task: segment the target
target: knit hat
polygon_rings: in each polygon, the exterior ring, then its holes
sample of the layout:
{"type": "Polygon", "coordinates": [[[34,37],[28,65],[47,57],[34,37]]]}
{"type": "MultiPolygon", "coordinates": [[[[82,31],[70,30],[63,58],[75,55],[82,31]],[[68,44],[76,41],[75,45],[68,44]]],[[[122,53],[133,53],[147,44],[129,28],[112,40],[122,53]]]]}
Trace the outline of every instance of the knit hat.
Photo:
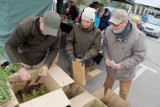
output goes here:
{"type": "Polygon", "coordinates": [[[90,21],[94,22],[95,18],[95,9],[88,7],[86,8],[85,8],[83,13],[82,14],[82,20],[89,21],[90,21]]]}
{"type": "Polygon", "coordinates": [[[58,30],[60,26],[61,20],[61,19],[58,13],[57,13],[53,11],[46,11],[48,12],[44,13],[43,17],[44,27],[44,33],[48,35],[55,36],[57,36],[58,30]]]}
{"type": "Polygon", "coordinates": [[[109,11],[109,9],[107,8],[103,9],[105,10],[104,13],[110,12],[109,11]]]}
{"type": "Polygon", "coordinates": [[[128,13],[123,9],[119,9],[115,10],[112,16],[109,21],[110,22],[116,25],[118,25],[128,19],[128,13]]]}

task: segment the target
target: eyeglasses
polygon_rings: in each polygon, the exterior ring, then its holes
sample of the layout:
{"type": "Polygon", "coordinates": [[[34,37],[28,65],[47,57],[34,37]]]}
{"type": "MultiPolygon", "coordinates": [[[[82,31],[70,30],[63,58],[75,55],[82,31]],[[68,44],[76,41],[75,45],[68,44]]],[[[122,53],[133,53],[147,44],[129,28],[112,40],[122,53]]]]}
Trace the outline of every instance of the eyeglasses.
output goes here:
{"type": "Polygon", "coordinates": [[[120,25],[126,21],[122,21],[121,23],[117,25],[111,22],[111,26],[112,25],[116,27],[120,25]]]}

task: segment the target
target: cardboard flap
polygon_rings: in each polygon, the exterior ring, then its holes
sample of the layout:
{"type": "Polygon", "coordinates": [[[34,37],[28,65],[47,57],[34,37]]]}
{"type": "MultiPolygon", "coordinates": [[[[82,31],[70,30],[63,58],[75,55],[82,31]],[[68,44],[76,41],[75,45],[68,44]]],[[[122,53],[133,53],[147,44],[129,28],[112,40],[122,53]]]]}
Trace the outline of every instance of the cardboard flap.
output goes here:
{"type": "Polygon", "coordinates": [[[71,102],[71,107],[82,107],[83,105],[88,103],[94,100],[95,98],[95,97],[86,91],[81,94],[75,97],[70,100],[71,102]]]}
{"type": "Polygon", "coordinates": [[[101,88],[92,93],[92,95],[101,100],[101,102],[104,98],[104,87],[101,87],[101,88]]]}
{"type": "Polygon", "coordinates": [[[42,83],[48,88],[46,89],[50,89],[48,90],[53,91],[57,89],[61,88],[59,85],[52,76],[48,73],[44,78],[42,83]]]}
{"type": "Polygon", "coordinates": [[[47,94],[44,96],[39,97],[32,100],[28,102],[21,104],[20,103],[20,107],[67,107],[65,106],[70,105],[70,102],[63,91],[61,90],[63,89],[59,89],[57,90],[56,90],[47,94]],[[28,106],[31,105],[33,106],[28,106]]]}
{"type": "MultiPolygon", "coordinates": [[[[19,90],[23,89],[23,88],[26,84],[27,81],[22,80],[20,77],[18,72],[13,74],[9,77],[9,82],[14,92],[18,92],[16,91],[19,90]]],[[[31,85],[35,84],[35,80],[38,74],[37,70],[33,69],[35,70],[28,70],[28,71],[31,75],[31,81],[33,81],[29,84],[31,85]]],[[[39,79],[41,80],[37,83],[42,82],[42,79],[39,79]]]]}
{"type": "Polygon", "coordinates": [[[24,103],[23,103],[18,106],[19,107],[33,107],[31,102],[29,101],[24,103]]]}
{"type": "Polygon", "coordinates": [[[124,100],[111,90],[109,89],[108,89],[106,94],[104,98],[105,100],[106,98],[106,102],[109,104],[107,104],[108,106],[119,107],[130,107],[129,103],[124,100]]]}
{"type": "Polygon", "coordinates": [[[97,69],[96,69],[92,71],[87,74],[90,75],[92,77],[94,77],[102,72],[101,70],[97,69]]]}
{"type": "Polygon", "coordinates": [[[86,84],[85,71],[85,67],[83,66],[81,66],[80,59],[74,59],[76,60],[72,62],[72,63],[73,77],[76,83],[83,86],[86,84]]]}
{"type": "Polygon", "coordinates": [[[56,65],[57,66],[52,66],[49,70],[49,74],[52,76],[59,85],[61,87],[67,86],[68,85],[74,82],[75,81],[71,78],[69,77],[71,76],[67,76],[69,75],[65,73],[61,68],[56,65]]]}
{"type": "Polygon", "coordinates": [[[95,98],[95,99],[83,105],[82,107],[108,107],[103,103],[102,103],[99,99],[95,98]]]}

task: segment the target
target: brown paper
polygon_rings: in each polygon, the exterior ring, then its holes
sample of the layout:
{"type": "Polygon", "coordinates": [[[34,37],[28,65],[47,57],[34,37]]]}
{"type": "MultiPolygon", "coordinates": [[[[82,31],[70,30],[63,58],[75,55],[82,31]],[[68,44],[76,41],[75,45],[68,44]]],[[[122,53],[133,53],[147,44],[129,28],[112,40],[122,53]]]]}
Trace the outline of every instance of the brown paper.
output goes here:
{"type": "Polygon", "coordinates": [[[74,59],[76,60],[72,62],[72,66],[73,78],[77,84],[84,86],[86,83],[85,71],[85,67],[83,66],[81,66],[80,59],[74,59]]]}

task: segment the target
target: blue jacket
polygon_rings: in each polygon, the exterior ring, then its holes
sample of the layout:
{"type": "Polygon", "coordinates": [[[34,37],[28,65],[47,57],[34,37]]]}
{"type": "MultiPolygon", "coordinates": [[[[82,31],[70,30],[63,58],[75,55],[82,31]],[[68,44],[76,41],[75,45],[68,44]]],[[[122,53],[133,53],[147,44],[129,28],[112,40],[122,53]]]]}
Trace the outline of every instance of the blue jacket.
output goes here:
{"type": "Polygon", "coordinates": [[[103,30],[104,30],[110,25],[109,20],[111,18],[111,14],[110,11],[108,16],[104,16],[104,13],[103,15],[100,19],[99,29],[102,31],[103,30]]]}
{"type": "Polygon", "coordinates": [[[95,14],[95,19],[94,24],[98,29],[100,22],[100,21],[97,11],[95,14]]]}

